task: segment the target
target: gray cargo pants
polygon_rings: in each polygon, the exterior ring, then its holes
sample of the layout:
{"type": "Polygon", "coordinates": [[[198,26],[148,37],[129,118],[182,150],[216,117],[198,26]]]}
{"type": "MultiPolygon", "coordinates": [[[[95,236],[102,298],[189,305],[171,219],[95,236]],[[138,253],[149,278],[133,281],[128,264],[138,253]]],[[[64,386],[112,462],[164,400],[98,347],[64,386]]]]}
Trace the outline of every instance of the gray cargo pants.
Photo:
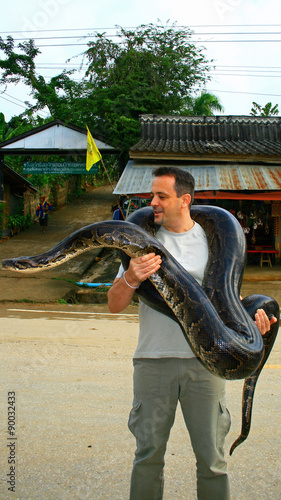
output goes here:
{"type": "Polygon", "coordinates": [[[223,448],[225,439],[230,427],[230,416],[225,404],[225,381],[207,371],[197,359],[163,358],[159,359],[134,359],[134,400],[129,419],[129,427],[136,439],[137,446],[131,480],[130,500],[162,500],[164,479],[163,474],[166,446],[174,421],[177,404],[180,400],[183,416],[190,435],[192,445],[197,461],[197,494],[199,500],[230,500],[230,488],[223,448]]]}

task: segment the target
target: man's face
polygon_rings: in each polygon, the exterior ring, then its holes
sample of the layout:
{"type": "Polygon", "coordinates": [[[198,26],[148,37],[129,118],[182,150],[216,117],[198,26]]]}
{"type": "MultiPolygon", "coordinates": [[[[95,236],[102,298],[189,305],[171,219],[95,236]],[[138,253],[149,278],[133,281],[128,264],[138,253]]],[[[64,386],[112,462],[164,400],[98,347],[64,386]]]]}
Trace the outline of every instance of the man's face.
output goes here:
{"type": "Polygon", "coordinates": [[[175,180],[173,176],[163,176],[155,177],[152,184],[151,195],[152,193],[151,203],[154,213],[155,223],[163,225],[167,230],[174,231],[177,226],[182,213],[183,201],[184,196],[178,197],[174,186],[175,184],[175,180]]]}

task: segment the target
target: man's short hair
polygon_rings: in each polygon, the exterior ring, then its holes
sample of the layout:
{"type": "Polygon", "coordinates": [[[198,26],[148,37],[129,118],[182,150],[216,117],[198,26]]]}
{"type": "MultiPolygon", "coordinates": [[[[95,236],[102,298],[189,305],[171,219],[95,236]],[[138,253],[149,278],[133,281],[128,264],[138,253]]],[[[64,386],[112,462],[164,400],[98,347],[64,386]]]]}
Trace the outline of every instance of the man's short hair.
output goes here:
{"type": "Polygon", "coordinates": [[[168,166],[166,167],[162,166],[154,169],[153,174],[154,177],[159,177],[167,175],[168,176],[174,177],[175,181],[175,189],[178,197],[180,197],[187,193],[191,195],[191,201],[190,206],[194,200],[194,192],[195,184],[194,177],[188,172],[178,167],[168,166]]]}

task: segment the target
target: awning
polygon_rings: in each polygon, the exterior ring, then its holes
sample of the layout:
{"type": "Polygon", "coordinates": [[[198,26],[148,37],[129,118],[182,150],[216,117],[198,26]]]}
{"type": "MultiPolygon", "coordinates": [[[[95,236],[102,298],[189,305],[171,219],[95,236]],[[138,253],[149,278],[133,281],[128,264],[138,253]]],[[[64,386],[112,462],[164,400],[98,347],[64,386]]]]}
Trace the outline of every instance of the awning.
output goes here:
{"type": "Polygon", "coordinates": [[[261,192],[252,192],[254,193],[240,191],[236,192],[226,191],[205,191],[201,192],[196,192],[194,198],[199,199],[223,199],[228,200],[232,199],[241,200],[249,200],[272,201],[281,201],[281,191],[261,192]]]}
{"type": "Polygon", "coordinates": [[[215,199],[235,199],[270,200],[281,200],[281,165],[243,164],[232,163],[222,164],[195,164],[183,165],[178,162],[169,162],[168,164],[155,162],[143,162],[135,160],[130,160],[124,170],[114,191],[114,194],[125,195],[142,195],[150,193],[153,177],[152,173],[154,168],[161,166],[177,166],[191,173],[195,180],[196,198],[215,199]]]}

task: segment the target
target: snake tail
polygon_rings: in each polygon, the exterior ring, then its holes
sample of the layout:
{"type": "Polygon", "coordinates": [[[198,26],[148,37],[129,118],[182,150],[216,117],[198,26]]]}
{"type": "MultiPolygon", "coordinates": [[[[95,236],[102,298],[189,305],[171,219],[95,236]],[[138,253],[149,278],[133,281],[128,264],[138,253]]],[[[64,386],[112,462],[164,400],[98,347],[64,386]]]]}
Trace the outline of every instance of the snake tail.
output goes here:
{"type": "Polygon", "coordinates": [[[280,320],[280,308],[278,303],[270,297],[262,295],[253,295],[244,298],[242,302],[244,306],[254,320],[255,313],[258,308],[263,308],[270,319],[273,315],[277,318],[277,322],[271,325],[270,331],[263,336],[264,348],[264,355],[260,365],[254,373],[249,377],[245,379],[242,396],[242,422],[240,435],[234,442],[231,447],[229,452],[230,456],[238,446],[246,440],[250,432],[253,403],[254,394],[258,378],[269,356],[277,336],[280,320]]]}

